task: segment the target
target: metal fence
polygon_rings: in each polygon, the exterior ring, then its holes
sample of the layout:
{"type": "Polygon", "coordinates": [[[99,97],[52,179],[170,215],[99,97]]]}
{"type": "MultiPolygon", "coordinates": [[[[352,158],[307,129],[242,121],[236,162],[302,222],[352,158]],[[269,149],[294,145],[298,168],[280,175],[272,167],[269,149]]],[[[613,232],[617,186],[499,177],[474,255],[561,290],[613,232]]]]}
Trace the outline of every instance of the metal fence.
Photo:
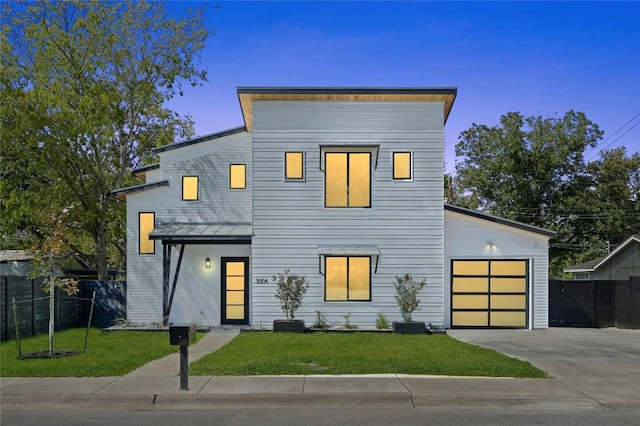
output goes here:
{"type": "Polygon", "coordinates": [[[640,329],[640,277],[631,277],[627,280],[613,281],[607,281],[549,280],[549,326],[582,327],[612,327],[640,329]]]}
{"type": "MultiPolygon", "coordinates": [[[[126,281],[117,281],[79,280],[79,292],[73,296],[69,296],[60,289],[56,289],[55,300],[55,330],[62,330],[73,327],[86,326],[88,321],[92,294],[96,291],[96,300],[92,322],[92,326],[103,328],[112,325],[115,318],[126,318],[126,281]]],[[[49,294],[44,291],[41,278],[30,279],[26,277],[2,276],[0,280],[0,342],[15,338],[15,321],[17,317],[17,325],[21,337],[47,333],[49,317],[49,294]],[[15,298],[15,312],[12,302],[15,298]]]]}

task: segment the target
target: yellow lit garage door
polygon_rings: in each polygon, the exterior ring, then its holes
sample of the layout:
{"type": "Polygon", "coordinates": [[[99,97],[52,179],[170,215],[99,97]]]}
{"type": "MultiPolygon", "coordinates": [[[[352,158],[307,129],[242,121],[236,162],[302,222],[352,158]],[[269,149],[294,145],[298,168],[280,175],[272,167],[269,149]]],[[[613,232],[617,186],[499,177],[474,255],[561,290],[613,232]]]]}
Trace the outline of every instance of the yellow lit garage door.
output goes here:
{"type": "Polygon", "coordinates": [[[528,273],[526,260],[453,260],[452,265],[452,284],[451,291],[452,327],[464,328],[481,327],[526,328],[527,322],[527,282],[528,273]]]}

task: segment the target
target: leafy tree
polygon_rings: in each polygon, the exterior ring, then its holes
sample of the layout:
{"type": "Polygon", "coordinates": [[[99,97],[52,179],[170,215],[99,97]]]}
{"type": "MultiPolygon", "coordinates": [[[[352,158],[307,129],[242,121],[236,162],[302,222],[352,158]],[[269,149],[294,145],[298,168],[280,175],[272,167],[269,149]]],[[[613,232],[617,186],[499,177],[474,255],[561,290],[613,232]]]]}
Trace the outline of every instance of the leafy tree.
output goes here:
{"type": "Polygon", "coordinates": [[[502,116],[498,126],[490,127],[474,123],[470,129],[463,131],[456,146],[456,155],[462,160],[456,163],[457,183],[473,201],[469,205],[511,219],[521,220],[539,226],[546,226],[553,222],[553,208],[559,205],[566,194],[575,191],[576,178],[585,172],[583,153],[586,147],[593,147],[602,135],[597,125],[588,120],[583,113],[570,111],[561,118],[524,117],[515,111],[502,116]]]}
{"type": "Polygon", "coordinates": [[[76,232],[66,242],[96,265],[100,279],[106,278],[109,252],[116,258],[122,253],[124,233],[117,223],[125,211],[109,193],[114,189],[130,184],[129,170],[149,157],[151,148],[193,135],[192,121],[165,108],[162,104],[180,93],[183,81],[195,86],[206,81],[206,73],[198,68],[198,52],[202,50],[208,32],[204,24],[202,10],[188,10],[176,19],[161,2],[108,2],[76,0],[61,2],[2,2],[2,67],[0,75],[2,132],[0,173],[2,177],[0,229],[5,236],[21,231],[38,238],[38,213],[47,208],[48,194],[52,187],[57,187],[64,205],[75,206],[71,214],[76,232]],[[92,249],[87,250],[87,239],[91,240],[92,249]]]}

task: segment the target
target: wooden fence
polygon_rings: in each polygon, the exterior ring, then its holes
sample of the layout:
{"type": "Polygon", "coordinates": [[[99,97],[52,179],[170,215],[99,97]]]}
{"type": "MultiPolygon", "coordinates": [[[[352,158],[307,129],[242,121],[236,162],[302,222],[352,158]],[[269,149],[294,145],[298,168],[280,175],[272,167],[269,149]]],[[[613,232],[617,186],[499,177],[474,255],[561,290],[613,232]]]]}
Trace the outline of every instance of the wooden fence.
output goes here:
{"type": "MultiPolygon", "coordinates": [[[[74,296],[69,296],[59,289],[56,290],[55,307],[56,330],[62,330],[73,327],[87,326],[92,294],[96,291],[96,302],[91,326],[102,328],[112,325],[114,318],[126,318],[126,282],[118,281],[79,280],[79,292],[74,296]]],[[[49,301],[48,294],[43,290],[41,278],[31,279],[15,276],[1,276],[0,281],[0,342],[15,338],[15,327],[12,300],[16,300],[16,315],[18,319],[18,329],[21,337],[33,335],[44,334],[48,332],[49,311],[49,301]]]]}
{"type": "Polygon", "coordinates": [[[631,277],[627,280],[621,281],[599,281],[549,280],[549,325],[563,327],[612,327],[640,329],[640,277],[631,277]]]}

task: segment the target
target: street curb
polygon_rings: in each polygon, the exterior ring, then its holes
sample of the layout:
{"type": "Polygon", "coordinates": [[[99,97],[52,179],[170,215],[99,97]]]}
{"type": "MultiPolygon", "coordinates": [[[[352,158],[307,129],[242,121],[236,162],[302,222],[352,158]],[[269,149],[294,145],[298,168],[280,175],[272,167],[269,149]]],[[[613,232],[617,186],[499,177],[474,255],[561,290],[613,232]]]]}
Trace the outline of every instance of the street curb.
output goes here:
{"type": "Polygon", "coordinates": [[[36,395],[1,395],[0,400],[0,404],[4,410],[8,408],[15,409],[54,408],[64,408],[68,407],[79,408],[152,408],[155,396],[153,395],[96,395],[76,394],[46,395],[38,394],[36,395]]]}

